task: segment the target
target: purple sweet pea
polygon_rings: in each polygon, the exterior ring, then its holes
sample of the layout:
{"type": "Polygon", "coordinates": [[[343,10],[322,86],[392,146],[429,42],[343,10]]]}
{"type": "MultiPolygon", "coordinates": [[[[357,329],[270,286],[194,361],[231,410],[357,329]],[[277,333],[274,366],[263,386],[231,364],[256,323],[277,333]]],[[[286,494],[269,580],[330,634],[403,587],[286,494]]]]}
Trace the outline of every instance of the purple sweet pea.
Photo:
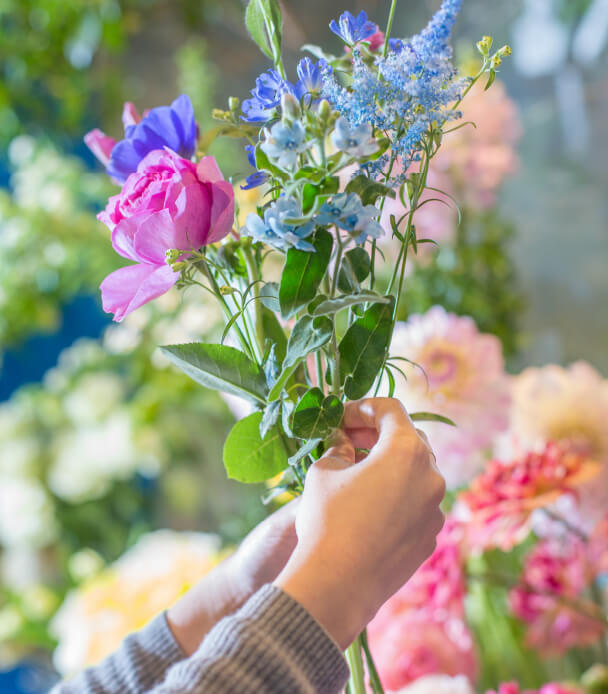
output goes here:
{"type": "Polygon", "coordinates": [[[329,26],[332,32],[339,36],[345,43],[351,46],[373,35],[379,30],[378,26],[374,22],[368,21],[366,12],[363,9],[356,18],[348,11],[344,12],[340,17],[338,21],[332,20],[329,26]]]}
{"type": "Polygon", "coordinates": [[[112,150],[107,168],[108,174],[118,183],[123,184],[129,175],[137,170],[139,164],[150,151],[163,149],[167,147],[184,158],[190,159],[195,152],[198,133],[192,103],[187,95],[181,95],[169,106],[163,106],[151,109],[138,123],[135,110],[131,118],[123,119],[125,126],[125,138],[117,143],[112,150]]]}

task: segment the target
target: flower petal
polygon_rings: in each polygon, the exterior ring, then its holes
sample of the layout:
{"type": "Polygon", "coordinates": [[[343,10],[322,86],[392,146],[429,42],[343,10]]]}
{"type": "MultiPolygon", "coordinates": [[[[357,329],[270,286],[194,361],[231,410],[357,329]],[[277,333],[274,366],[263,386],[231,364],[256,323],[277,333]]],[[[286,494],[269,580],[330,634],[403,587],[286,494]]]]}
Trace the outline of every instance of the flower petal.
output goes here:
{"type": "Polygon", "coordinates": [[[138,264],[119,269],[111,274],[101,283],[102,303],[104,311],[114,314],[114,320],[120,322],[127,315],[144,304],[166,292],[173,286],[179,277],[179,273],[173,272],[168,265],[160,266],[145,264],[138,264]]]}

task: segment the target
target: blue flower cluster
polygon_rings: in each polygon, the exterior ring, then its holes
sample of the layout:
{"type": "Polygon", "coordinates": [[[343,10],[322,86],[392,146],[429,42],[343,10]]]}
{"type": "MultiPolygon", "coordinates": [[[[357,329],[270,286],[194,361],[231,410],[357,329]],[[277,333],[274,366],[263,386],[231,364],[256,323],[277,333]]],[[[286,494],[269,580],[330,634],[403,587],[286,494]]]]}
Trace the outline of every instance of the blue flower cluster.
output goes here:
{"type": "Polygon", "coordinates": [[[275,70],[269,70],[258,77],[256,81],[256,86],[251,92],[251,98],[242,102],[243,120],[253,123],[264,123],[276,116],[276,110],[280,105],[283,94],[288,93],[300,100],[305,99],[316,101],[321,95],[325,71],[331,73],[331,69],[323,59],[315,63],[307,57],[300,61],[297,67],[298,82],[293,84],[286,80],[275,70]]]}
{"type": "MultiPolygon", "coordinates": [[[[363,60],[357,48],[353,48],[353,70],[352,85],[343,87],[334,76],[326,72],[322,94],[341,114],[353,128],[368,123],[390,135],[393,152],[398,153],[401,172],[408,168],[411,162],[419,159],[421,140],[432,122],[444,123],[461,115],[449,108],[462,94],[464,82],[456,79],[456,73],[452,63],[452,52],[448,41],[463,0],[444,0],[440,9],[421,33],[406,41],[391,40],[389,44],[391,49],[386,57],[378,56],[371,66],[363,60]]],[[[405,180],[402,172],[390,182],[397,184],[405,180]]]]}
{"type": "Polygon", "coordinates": [[[299,225],[292,222],[302,216],[301,207],[294,197],[281,197],[266,208],[263,220],[258,214],[252,213],[248,215],[242,233],[247,236],[282,250],[287,250],[291,247],[307,251],[314,251],[314,247],[306,240],[312,233],[315,227],[335,225],[350,234],[357,243],[364,243],[368,237],[378,238],[385,232],[377,220],[380,211],[373,205],[364,206],[356,193],[341,193],[324,203],[317,214],[311,220],[299,225]]]}

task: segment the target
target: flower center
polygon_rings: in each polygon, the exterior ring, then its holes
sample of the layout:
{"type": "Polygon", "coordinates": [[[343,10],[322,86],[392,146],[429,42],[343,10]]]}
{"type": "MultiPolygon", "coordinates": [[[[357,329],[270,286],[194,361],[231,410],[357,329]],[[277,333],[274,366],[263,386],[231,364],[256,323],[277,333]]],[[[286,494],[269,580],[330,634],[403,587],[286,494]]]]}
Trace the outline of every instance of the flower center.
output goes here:
{"type": "Polygon", "coordinates": [[[359,143],[358,140],[357,140],[353,138],[348,138],[347,141],[347,147],[350,148],[355,148],[357,147],[359,143]]]}

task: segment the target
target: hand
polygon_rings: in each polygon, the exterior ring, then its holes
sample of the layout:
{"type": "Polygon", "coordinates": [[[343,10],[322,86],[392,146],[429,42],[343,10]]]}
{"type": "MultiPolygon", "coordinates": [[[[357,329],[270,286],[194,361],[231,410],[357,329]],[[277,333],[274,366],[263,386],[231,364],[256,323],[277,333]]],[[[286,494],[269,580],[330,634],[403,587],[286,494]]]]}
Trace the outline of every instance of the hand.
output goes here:
{"type": "Polygon", "coordinates": [[[410,578],[420,565],[434,550],[436,537],[444,522],[439,506],[445,492],[445,484],[435,464],[434,456],[424,434],[416,430],[400,402],[394,399],[377,398],[347,404],[344,419],[344,431],[337,434],[331,448],[309,469],[296,518],[298,545],[275,583],[298,601],[324,626],[341,648],[346,648],[372,618],[381,605],[410,578]],[[356,455],[355,448],[371,449],[369,455],[356,455]]]}
{"type": "Polygon", "coordinates": [[[262,586],[273,581],[284,567],[296,545],[297,539],[294,524],[298,500],[294,500],[267,518],[248,535],[235,553],[222,562],[167,611],[167,619],[172,632],[184,652],[189,655],[195,652],[205,636],[219,620],[235,611],[262,586]]]}

